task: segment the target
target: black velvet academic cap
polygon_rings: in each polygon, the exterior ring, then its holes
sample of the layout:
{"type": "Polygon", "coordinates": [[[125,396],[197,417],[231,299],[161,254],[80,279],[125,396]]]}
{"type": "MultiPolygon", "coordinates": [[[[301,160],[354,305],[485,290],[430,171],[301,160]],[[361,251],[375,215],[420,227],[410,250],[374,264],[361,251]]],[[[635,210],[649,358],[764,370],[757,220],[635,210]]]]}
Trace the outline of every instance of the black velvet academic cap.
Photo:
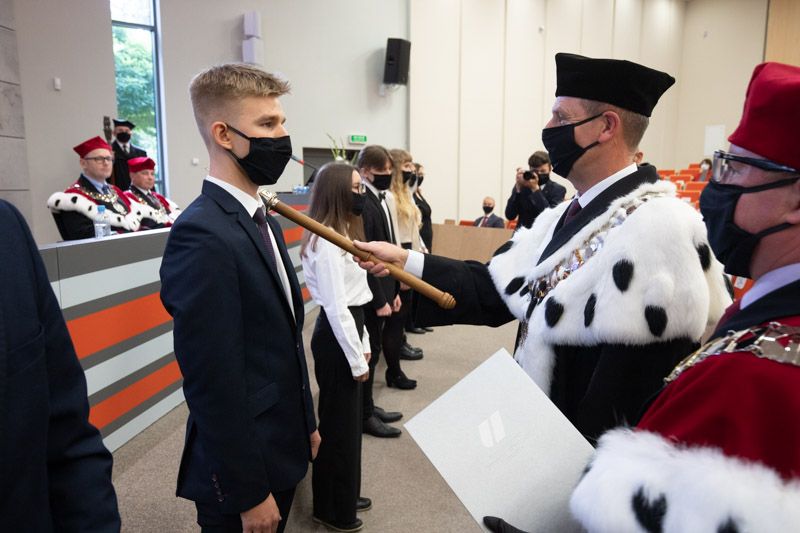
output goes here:
{"type": "Polygon", "coordinates": [[[555,57],[557,72],[557,83],[556,96],[574,97],[608,103],[633,112],[649,117],[662,94],[675,83],[675,79],[668,74],[627,60],[605,59],[596,59],[568,53],[557,53],[555,57]]]}
{"type": "Polygon", "coordinates": [[[134,124],[128,120],[124,119],[113,119],[114,127],[123,126],[133,129],[136,128],[134,124]]]}

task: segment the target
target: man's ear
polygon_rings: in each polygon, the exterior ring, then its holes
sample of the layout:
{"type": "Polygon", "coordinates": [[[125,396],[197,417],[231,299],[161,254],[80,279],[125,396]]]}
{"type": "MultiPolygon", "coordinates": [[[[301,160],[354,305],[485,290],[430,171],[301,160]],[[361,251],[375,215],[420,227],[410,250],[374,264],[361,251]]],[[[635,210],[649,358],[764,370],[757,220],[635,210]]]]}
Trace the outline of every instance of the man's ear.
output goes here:
{"type": "Polygon", "coordinates": [[[601,143],[607,142],[616,136],[621,135],[621,117],[614,111],[609,110],[603,113],[601,119],[603,126],[601,133],[597,140],[601,143]]]}
{"type": "Polygon", "coordinates": [[[791,185],[790,205],[791,209],[786,215],[786,222],[797,225],[800,224],[800,180],[791,185]]]}
{"type": "Polygon", "coordinates": [[[210,136],[213,143],[227,150],[231,150],[233,148],[232,137],[232,133],[224,121],[215,121],[210,126],[210,136]]]}

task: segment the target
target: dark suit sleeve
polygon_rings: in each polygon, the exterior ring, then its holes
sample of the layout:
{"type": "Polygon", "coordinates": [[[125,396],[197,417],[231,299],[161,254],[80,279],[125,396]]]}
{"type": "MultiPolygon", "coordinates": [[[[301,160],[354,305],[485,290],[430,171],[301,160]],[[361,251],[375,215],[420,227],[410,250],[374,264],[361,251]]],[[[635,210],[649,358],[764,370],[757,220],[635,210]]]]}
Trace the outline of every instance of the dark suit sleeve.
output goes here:
{"type": "Polygon", "coordinates": [[[697,343],[688,339],[677,339],[643,346],[614,344],[602,346],[597,363],[588,386],[578,408],[578,418],[575,426],[587,437],[594,440],[607,430],[622,424],[636,425],[647,404],[663,386],[663,380],[679,362],[697,348],[697,343]]]}
{"type": "Polygon", "coordinates": [[[503,219],[500,218],[495,216],[490,222],[489,226],[493,228],[504,228],[505,226],[503,219]]]}
{"type": "Polygon", "coordinates": [[[195,223],[187,221],[172,228],[161,266],[161,300],[174,321],[174,349],[184,380],[184,394],[197,428],[200,443],[214,469],[220,489],[226,497],[221,507],[225,513],[235,514],[250,509],[265,500],[271,491],[264,459],[256,441],[256,426],[248,408],[246,380],[245,345],[242,310],[235,251],[231,250],[219,235],[195,223]]]}
{"type": "MultiPolygon", "coordinates": [[[[367,278],[368,285],[373,296],[373,299],[370,303],[375,310],[380,309],[389,302],[388,295],[384,292],[383,285],[379,279],[368,273],[367,278]]],[[[378,231],[375,225],[377,222],[374,217],[365,212],[366,216],[362,216],[365,237],[367,241],[375,240],[378,231]]]]}
{"type": "Polygon", "coordinates": [[[496,327],[515,319],[496,290],[486,265],[475,261],[460,261],[429,254],[425,256],[424,268],[422,279],[443,291],[450,293],[456,299],[456,306],[451,310],[441,309],[437,304],[426,298],[420,296],[417,310],[416,321],[419,325],[432,326],[459,324],[486,325],[496,327]]]}
{"type": "Polygon", "coordinates": [[[518,216],[519,212],[519,208],[517,204],[519,198],[519,194],[516,190],[516,187],[512,187],[512,191],[510,196],[506,203],[505,214],[505,218],[508,220],[514,220],[518,216]]]}
{"type": "Polygon", "coordinates": [[[554,182],[550,182],[548,186],[544,189],[544,193],[546,197],[548,203],[548,207],[554,207],[564,201],[566,193],[566,188],[554,182]]]}
{"type": "Polygon", "coordinates": [[[85,376],[76,354],[57,301],[50,284],[40,255],[31,235],[20,214],[14,210],[21,232],[24,232],[35,273],[36,287],[36,300],[45,343],[50,414],[47,441],[47,472],[49,483],[49,498],[53,523],[59,531],[111,532],[120,530],[120,520],[115,492],[111,482],[112,456],[104,445],[97,429],[89,423],[89,409],[85,376]]]}

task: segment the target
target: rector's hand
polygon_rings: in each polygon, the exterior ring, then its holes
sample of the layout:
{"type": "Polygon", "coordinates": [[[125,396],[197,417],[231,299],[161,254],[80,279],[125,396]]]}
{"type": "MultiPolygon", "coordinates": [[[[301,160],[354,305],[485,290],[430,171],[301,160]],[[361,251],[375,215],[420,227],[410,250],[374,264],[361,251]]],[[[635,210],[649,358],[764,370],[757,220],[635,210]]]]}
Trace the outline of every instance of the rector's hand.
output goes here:
{"type": "Polygon", "coordinates": [[[402,248],[386,242],[368,242],[354,241],[355,246],[362,250],[370,252],[376,261],[364,261],[354,256],[355,261],[364,269],[374,275],[382,277],[389,274],[388,269],[385,268],[385,263],[390,263],[401,269],[404,268],[408,255],[408,251],[402,248]]]}
{"type": "Polygon", "coordinates": [[[392,308],[391,307],[388,303],[376,310],[376,313],[378,317],[387,317],[391,316],[392,312],[392,308]]]}
{"type": "Polygon", "coordinates": [[[311,456],[312,462],[316,458],[321,442],[321,437],[318,430],[315,430],[310,436],[311,456]]]}
{"type": "Polygon", "coordinates": [[[281,515],[274,497],[270,494],[263,502],[244,512],[240,513],[243,533],[275,533],[281,520],[281,515]]]}

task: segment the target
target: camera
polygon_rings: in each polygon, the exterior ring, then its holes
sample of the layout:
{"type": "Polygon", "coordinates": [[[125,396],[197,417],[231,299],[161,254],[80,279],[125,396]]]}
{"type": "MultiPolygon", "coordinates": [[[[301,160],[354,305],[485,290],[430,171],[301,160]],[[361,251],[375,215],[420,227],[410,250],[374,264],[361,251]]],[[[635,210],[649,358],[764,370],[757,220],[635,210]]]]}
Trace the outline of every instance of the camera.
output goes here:
{"type": "Polygon", "coordinates": [[[523,178],[524,180],[529,181],[535,177],[536,177],[536,174],[529,170],[523,172],[523,178]]]}

